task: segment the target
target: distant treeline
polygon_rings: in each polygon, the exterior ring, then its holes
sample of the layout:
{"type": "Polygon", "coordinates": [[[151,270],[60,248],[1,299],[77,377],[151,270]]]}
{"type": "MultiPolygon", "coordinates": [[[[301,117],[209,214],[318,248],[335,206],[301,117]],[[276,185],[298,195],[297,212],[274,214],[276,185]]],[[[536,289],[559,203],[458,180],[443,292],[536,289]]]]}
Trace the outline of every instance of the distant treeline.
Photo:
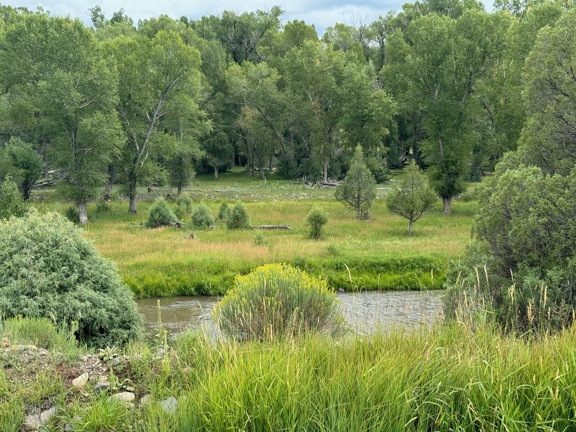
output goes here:
{"type": "Polygon", "coordinates": [[[523,2],[499,1],[491,14],[476,0],[431,0],[404,4],[402,11],[389,13],[375,21],[352,26],[336,23],[319,39],[314,26],[298,20],[283,22],[281,8],[238,14],[229,11],[195,20],[162,16],[136,23],[121,10],[106,18],[98,5],[90,10],[93,26],[87,27],[81,21],[0,5],[0,180],[11,175],[27,199],[33,184],[40,178],[55,179],[63,195],[79,206],[81,222],[86,220],[86,203],[103,194],[110,195],[112,184],[121,184],[130,198],[129,211],[136,212],[137,185],[169,185],[181,191],[197,171],[219,173],[239,164],[257,176],[277,171],[281,176],[317,181],[344,176],[356,145],[362,145],[369,168],[379,182],[389,178],[388,169],[402,167],[410,158],[427,171],[433,186],[448,211],[452,197],[462,192],[465,183],[492,171],[505,153],[520,146],[533,149],[533,158],[557,158],[545,145],[547,136],[570,140],[571,98],[559,82],[545,91],[538,85],[556,78],[568,56],[547,59],[547,53],[573,49],[572,31],[567,25],[564,36],[538,43],[537,36],[550,31],[562,17],[569,21],[571,2],[551,1],[523,2]],[[549,98],[565,98],[568,105],[548,119],[538,108],[549,98]],[[554,122],[564,122],[568,132],[560,138],[554,122]]]}

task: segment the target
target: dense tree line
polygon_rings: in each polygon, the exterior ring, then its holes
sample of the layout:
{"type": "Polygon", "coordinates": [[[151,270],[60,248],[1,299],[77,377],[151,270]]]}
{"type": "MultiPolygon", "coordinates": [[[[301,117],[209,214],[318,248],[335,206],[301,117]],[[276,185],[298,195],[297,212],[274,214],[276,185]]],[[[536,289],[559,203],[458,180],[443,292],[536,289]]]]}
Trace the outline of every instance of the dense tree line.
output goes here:
{"type": "Polygon", "coordinates": [[[522,157],[538,159],[546,171],[567,173],[574,131],[569,104],[573,102],[574,85],[569,74],[570,55],[575,46],[570,28],[555,36],[554,25],[569,14],[570,2],[497,2],[495,11],[488,14],[477,0],[428,0],[405,4],[401,11],[388,13],[372,23],[335,24],[320,38],[313,26],[299,20],[283,23],[281,8],[238,14],[229,11],[197,20],[161,16],[136,23],[121,10],[106,18],[99,6],[91,9],[92,26],[67,18],[5,6],[0,6],[0,177],[15,180],[26,199],[35,181],[50,174],[56,178],[60,192],[78,206],[81,222],[87,221],[86,204],[121,183],[130,199],[129,212],[136,212],[136,185],[167,184],[182,191],[196,170],[218,174],[236,164],[261,177],[274,170],[287,177],[320,180],[345,177],[357,146],[361,146],[365,161],[377,182],[387,180],[386,170],[413,160],[428,173],[433,188],[449,213],[452,198],[463,191],[465,183],[493,170],[504,154],[522,145],[522,157]],[[556,44],[563,44],[565,67],[547,57],[556,44]],[[534,85],[551,81],[546,88],[534,85]]]}

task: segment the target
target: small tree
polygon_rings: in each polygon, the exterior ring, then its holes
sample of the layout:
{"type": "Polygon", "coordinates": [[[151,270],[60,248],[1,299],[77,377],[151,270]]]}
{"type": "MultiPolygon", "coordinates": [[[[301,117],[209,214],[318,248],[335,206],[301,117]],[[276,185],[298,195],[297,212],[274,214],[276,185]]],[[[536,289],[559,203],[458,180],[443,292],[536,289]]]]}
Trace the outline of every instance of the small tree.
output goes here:
{"type": "Polygon", "coordinates": [[[202,228],[204,229],[209,228],[214,225],[215,221],[213,216],[210,210],[207,205],[202,203],[192,212],[192,225],[197,228],[202,228]]]}
{"type": "Polygon", "coordinates": [[[226,225],[228,229],[245,229],[250,228],[250,220],[248,215],[242,203],[237,203],[231,211],[229,216],[226,221],[226,225]]]}
{"type": "Polygon", "coordinates": [[[162,226],[168,226],[178,222],[177,218],[173,212],[169,207],[164,199],[160,198],[155,203],[149,212],[148,218],[145,224],[147,228],[156,228],[162,226]]]}
{"type": "Polygon", "coordinates": [[[34,149],[32,144],[24,142],[16,137],[11,137],[2,151],[0,151],[0,160],[4,160],[4,164],[0,161],[0,175],[4,174],[1,171],[5,170],[11,174],[13,179],[22,193],[25,200],[29,199],[32,188],[34,184],[42,175],[42,158],[34,149]]]}
{"type": "Polygon", "coordinates": [[[433,206],[437,199],[436,195],[433,190],[429,187],[426,177],[424,176],[413,160],[405,170],[405,174],[399,185],[394,188],[386,198],[386,204],[391,211],[409,220],[408,235],[412,234],[413,223],[417,221],[423,214],[433,206]]]}
{"type": "Polygon", "coordinates": [[[323,209],[315,206],[308,214],[306,220],[306,224],[308,227],[308,237],[311,239],[316,240],[320,239],[323,235],[323,226],[327,223],[328,219],[326,214],[323,209]]]}
{"type": "Polygon", "coordinates": [[[356,219],[368,219],[370,208],[376,196],[375,191],[376,181],[364,161],[362,147],[358,145],[355,151],[350,168],[344,180],[336,189],[335,194],[335,198],[356,211],[356,219]]]}
{"type": "Polygon", "coordinates": [[[21,217],[26,213],[27,207],[21,194],[20,194],[17,184],[8,176],[0,186],[0,220],[9,218],[12,216],[21,217]]]}
{"type": "Polygon", "coordinates": [[[222,202],[219,208],[218,214],[217,216],[219,220],[223,220],[223,221],[227,220],[230,214],[231,210],[227,202],[225,201],[223,202],[222,202]]]}

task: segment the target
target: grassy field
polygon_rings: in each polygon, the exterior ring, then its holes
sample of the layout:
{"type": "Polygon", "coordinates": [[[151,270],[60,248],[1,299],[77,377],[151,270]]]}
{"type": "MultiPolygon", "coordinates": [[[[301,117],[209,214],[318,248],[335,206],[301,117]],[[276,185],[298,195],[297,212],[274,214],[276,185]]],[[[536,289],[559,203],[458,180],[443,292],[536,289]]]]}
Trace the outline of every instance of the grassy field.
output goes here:
{"type": "MultiPolygon", "coordinates": [[[[311,187],[294,181],[276,179],[264,180],[241,173],[221,175],[218,180],[208,176],[198,178],[186,192],[196,204],[204,201],[216,216],[222,200],[232,204],[242,200],[250,216],[252,226],[267,224],[288,224],[293,228],[289,231],[262,231],[263,239],[256,240],[256,230],[236,231],[226,230],[224,222],[217,222],[216,229],[203,231],[191,228],[189,213],[184,217],[184,228],[145,229],[141,226],[155,197],[174,195],[174,191],[159,189],[148,195],[143,189],[137,215],[127,214],[127,201],[114,199],[108,212],[96,212],[96,203],[89,207],[90,222],[85,230],[86,235],[105,256],[115,262],[124,279],[139,297],[206,294],[222,294],[230,287],[234,276],[266,263],[277,262],[291,263],[316,275],[325,277],[333,288],[349,290],[368,289],[418,289],[441,288],[448,261],[459,256],[470,240],[470,229],[476,202],[455,201],[453,215],[442,215],[440,203],[428,214],[415,224],[413,237],[407,236],[407,220],[389,213],[382,199],[391,186],[380,186],[370,221],[356,221],[352,211],[333,199],[333,189],[311,187]],[[306,238],[305,218],[314,205],[326,209],[329,219],[324,240],[314,241],[306,238]],[[196,239],[187,238],[193,232],[196,239]]],[[[64,206],[47,201],[42,206],[63,211],[64,206]]]]}
{"type": "Polygon", "coordinates": [[[62,335],[49,335],[36,323],[24,325],[6,321],[1,335],[24,344],[41,342],[53,352],[51,356],[26,355],[17,349],[2,348],[0,376],[0,431],[19,432],[26,416],[36,409],[58,408],[43,430],[168,432],[173,431],[465,431],[567,431],[575,430],[576,334],[573,328],[559,335],[530,339],[503,336],[489,326],[457,324],[439,326],[431,330],[378,334],[368,337],[350,336],[336,340],[321,336],[272,343],[250,343],[214,342],[201,335],[188,333],[169,344],[161,338],[148,344],[132,344],[123,352],[118,350],[101,353],[102,364],[112,365],[112,358],[119,359],[109,373],[110,390],[96,393],[93,380],[81,391],[70,383],[82,371],[78,361],[83,353],[62,335]],[[118,401],[111,396],[122,391],[131,391],[135,396],[133,405],[118,401]],[[171,410],[161,406],[169,398],[176,398],[171,410]],[[151,403],[140,402],[146,394],[151,403]],[[21,331],[32,325],[36,331],[21,331]],[[159,346],[165,350],[157,355],[159,346]]]}

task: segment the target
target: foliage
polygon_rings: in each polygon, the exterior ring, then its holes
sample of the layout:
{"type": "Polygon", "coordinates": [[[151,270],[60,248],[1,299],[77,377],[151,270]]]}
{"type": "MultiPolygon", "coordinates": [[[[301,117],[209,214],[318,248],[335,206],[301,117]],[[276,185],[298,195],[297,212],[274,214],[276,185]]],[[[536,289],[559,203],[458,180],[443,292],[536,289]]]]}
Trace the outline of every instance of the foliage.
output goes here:
{"type": "Polygon", "coordinates": [[[375,187],[376,181],[364,162],[362,147],[358,145],[355,151],[350,168],[343,182],[337,186],[335,193],[335,198],[356,211],[356,219],[369,219],[369,211],[375,198],[375,187]]]}
{"type": "Polygon", "coordinates": [[[573,215],[576,210],[576,169],[568,176],[546,175],[538,167],[521,167],[497,173],[483,188],[474,229],[476,244],[467,252],[466,259],[452,274],[451,282],[455,290],[466,291],[469,297],[476,297],[494,309],[495,320],[510,331],[545,330],[562,328],[573,323],[576,258],[573,247],[576,237],[576,226],[573,215]],[[484,269],[485,277],[477,278],[475,267],[484,269]]]}
{"type": "Polygon", "coordinates": [[[321,332],[337,334],[343,330],[344,320],[334,293],[329,291],[325,281],[311,277],[304,272],[286,264],[269,264],[257,268],[247,275],[236,277],[234,287],[213,310],[213,317],[225,335],[239,341],[256,340],[273,340],[300,336],[310,332],[321,332]]]}
{"type": "Polygon", "coordinates": [[[262,246],[267,244],[267,241],[264,235],[261,231],[258,231],[255,236],[254,239],[254,244],[258,246],[262,246]]]}
{"type": "Polygon", "coordinates": [[[11,216],[20,217],[24,215],[27,210],[27,206],[21,194],[20,193],[16,184],[9,176],[0,185],[0,220],[10,218],[11,216]]]}
{"type": "Polygon", "coordinates": [[[164,199],[160,198],[155,201],[155,203],[149,212],[148,217],[144,225],[149,228],[156,228],[162,226],[169,226],[177,222],[177,218],[164,199]]]}
{"type": "Polygon", "coordinates": [[[193,201],[192,200],[188,194],[180,194],[176,199],[176,203],[177,207],[182,209],[184,211],[188,212],[192,211],[192,205],[193,201]]]}
{"type": "Polygon", "coordinates": [[[192,218],[192,225],[197,228],[201,228],[206,229],[214,226],[215,222],[214,218],[210,210],[206,204],[202,203],[193,210],[191,218],[192,218]]]}
{"type": "Polygon", "coordinates": [[[228,229],[246,229],[250,228],[250,219],[243,205],[239,201],[232,209],[226,221],[226,225],[228,229]]]}
{"type": "Polygon", "coordinates": [[[400,184],[391,191],[386,198],[386,204],[391,211],[409,220],[409,225],[408,234],[412,235],[412,225],[428,210],[433,206],[437,199],[436,194],[429,188],[425,177],[420,171],[413,159],[409,166],[404,170],[405,172],[400,184]]]}
{"type": "Polygon", "coordinates": [[[224,201],[220,204],[217,217],[218,219],[223,221],[227,220],[230,214],[231,210],[227,202],[225,201],[224,201]]]}
{"type": "Polygon", "coordinates": [[[308,236],[310,239],[317,240],[323,237],[323,229],[324,225],[328,222],[328,218],[325,212],[322,208],[314,207],[308,214],[306,220],[306,224],[308,227],[308,236]]]}
{"type": "Polygon", "coordinates": [[[31,143],[27,143],[15,137],[11,137],[4,147],[0,152],[0,178],[5,178],[9,173],[16,182],[25,199],[29,199],[33,184],[42,176],[42,158],[34,149],[31,143]],[[3,158],[5,162],[1,162],[3,158]]]}
{"type": "Polygon", "coordinates": [[[83,238],[81,232],[57,213],[40,214],[35,211],[22,218],[0,223],[0,314],[6,318],[18,316],[31,317],[47,317],[56,324],[75,328],[75,335],[80,342],[95,346],[120,345],[136,338],[141,334],[142,323],[135,304],[127,287],[123,285],[114,267],[99,254],[94,247],[83,238]]]}

